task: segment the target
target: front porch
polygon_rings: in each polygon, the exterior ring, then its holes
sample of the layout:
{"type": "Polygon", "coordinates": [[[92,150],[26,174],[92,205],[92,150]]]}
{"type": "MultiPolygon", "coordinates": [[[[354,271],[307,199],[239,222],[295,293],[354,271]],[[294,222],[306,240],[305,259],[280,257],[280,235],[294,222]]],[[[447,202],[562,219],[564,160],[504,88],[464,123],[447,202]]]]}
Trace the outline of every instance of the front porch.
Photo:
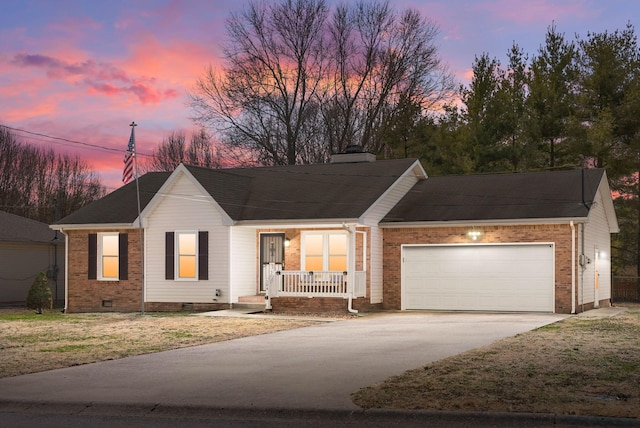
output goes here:
{"type": "Polygon", "coordinates": [[[356,271],[351,277],[347,271],[290,271],[278,270],[271,274],[266,280],[266,295],[268,298],[289,297],[302,297],[313,298],[315,297],[350,298],[366,297],[366,272],[362,271],[356,271]]]}

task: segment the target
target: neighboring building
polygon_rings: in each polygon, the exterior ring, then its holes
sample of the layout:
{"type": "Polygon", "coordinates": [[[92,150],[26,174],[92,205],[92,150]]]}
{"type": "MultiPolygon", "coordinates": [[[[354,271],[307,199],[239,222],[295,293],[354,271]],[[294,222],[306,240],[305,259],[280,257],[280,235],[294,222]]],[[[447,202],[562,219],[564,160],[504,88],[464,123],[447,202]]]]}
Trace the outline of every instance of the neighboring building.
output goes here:
{"type": "Polygon", "coordinates": [[[47,224],[5,212],[0,211],[0,305],[19,305],[24,304],[30,287],[39,272],[47,273],[54,300],[60,303],[64,301],[64,263],[65,259],[64,238],[59,232],[52,231],[47,224]]]}
{"type": "Polygon", "coordinates": [[[68,247],[66,310],[70,312],[103,311],[139,311],[144,297],[146,310],[215,309],[232,307],[259,298],[275,310],[296,311],[399,309],[578,312],[600,305],[609,305],[611,294],[610,234],[619,230],[605,172],[599,169],[517,174],[502,174],[428,178],[419,161],[411,159],[377,161],[366,152],[335,155],[330,164],[214,170],[181,165],[172,173],[149,173],[139,178],[145,272],[142,276],[135,182],[129,184],[66,217],[51,227],[64,233],[68,247]]]}

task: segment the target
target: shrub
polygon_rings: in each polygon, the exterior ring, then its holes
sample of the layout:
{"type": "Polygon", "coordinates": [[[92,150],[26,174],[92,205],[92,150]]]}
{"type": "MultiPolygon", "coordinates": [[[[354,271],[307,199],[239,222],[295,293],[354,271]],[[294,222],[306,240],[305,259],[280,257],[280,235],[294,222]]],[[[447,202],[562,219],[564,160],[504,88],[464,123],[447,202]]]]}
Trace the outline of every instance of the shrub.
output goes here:
{"type": "Polygon", "coordinates": [[[37,276],[30,288],[28,294],[26,301],[26,306],[31,309],[36,309],[38,314],[42,314],[42,310],[45,308],[52,309],[52,295],[46,275],[44,272],[40,272],[37,276]]]}

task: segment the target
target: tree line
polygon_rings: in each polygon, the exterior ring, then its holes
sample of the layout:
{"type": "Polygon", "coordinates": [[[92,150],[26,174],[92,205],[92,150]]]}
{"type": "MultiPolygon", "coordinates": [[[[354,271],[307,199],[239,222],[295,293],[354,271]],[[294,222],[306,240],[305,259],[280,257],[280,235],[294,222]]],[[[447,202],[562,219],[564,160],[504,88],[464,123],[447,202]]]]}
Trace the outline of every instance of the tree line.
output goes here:
{"type": "Polygon", "coordinates": [[[73,157],[65,154],[56,154],[53,149],[44,149],[21,142],[7,128],[0,126],[0,210],[50,224],[75,211],[90,202],[98,199],[105,195],[105,188],[101,185],[98,175],[77,157],[73,157]]]}
{"type": "Polygon", "coordinates": [[[459,173],[516,172],[574,168],[605,168],[615,197],[614,202],[621,231],[613,237],[613,267],[616,274],[634,274],[640,276],[640,180],[640,53],[634,28],[630,23],[622,30],[587,33],[586,38],[569,39],[553,25],[548,28],[544,42],[530,58],[515,42],[507,54],[508,64],[504,67],[498,59],[486,53],[474,58],[472,83],[459,89],[460,105],[448,104],[440,114],[415,114],[408,122],[411,130],[394,139],[396,145],[404,143],[404,147],[396,147],[395,155],[421,157],[431,175],[459,173]]]}

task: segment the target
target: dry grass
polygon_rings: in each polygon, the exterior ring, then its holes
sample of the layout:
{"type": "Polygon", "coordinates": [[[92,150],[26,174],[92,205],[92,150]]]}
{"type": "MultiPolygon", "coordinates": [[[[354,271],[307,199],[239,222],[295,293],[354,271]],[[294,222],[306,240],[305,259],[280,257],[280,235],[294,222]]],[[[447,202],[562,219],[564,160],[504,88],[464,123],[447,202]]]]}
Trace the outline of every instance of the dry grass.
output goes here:
{"type": "Polygon", "coordinates": [[[640,418],[640,305],[628,305],[627,311],[613,318],[595,319],[575,317],[471,351],[410,371],[379,384],[363,389],[352,395],[356,404],[365,408],[422,409],[453,411],[488,411],[550,413],[640,418]]]}
{"type": "Polygon", "coordinates": [[[298,320],[227,318],[218,318],[165,313],[141,316],[137,314],[62,314],[55,311],[36,316],[33,311],[13,310],[0,310],[0,378],[31,373],[154,352],[228,340],[306,326],[314,322],[298,320]]]}

